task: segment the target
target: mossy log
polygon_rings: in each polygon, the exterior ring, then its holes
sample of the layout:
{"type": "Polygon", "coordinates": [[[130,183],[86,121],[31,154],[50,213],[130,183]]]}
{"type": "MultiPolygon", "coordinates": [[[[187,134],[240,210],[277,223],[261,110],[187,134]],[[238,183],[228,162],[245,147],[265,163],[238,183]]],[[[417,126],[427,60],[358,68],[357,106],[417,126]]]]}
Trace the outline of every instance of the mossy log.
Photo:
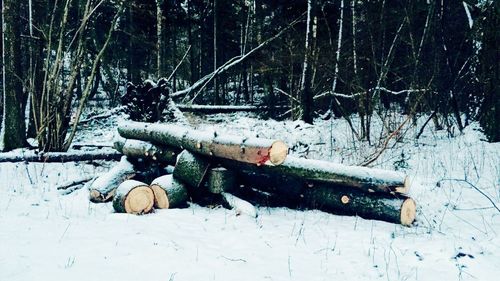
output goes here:
{"type": "Polygon", "coordinates": [[[413,199],[405,196],[395,196],[384,194],[377,194],[373,193],[369,194],[360,191],[349,187],[338,187],[323,183],[318,183],[305,189],[303,195],[303,202],[309,208],[319,209],[336,214],[345,215],[357,215],[363,218],[379,220],[410,226],[414,221],[416,217],[416,204],[413,199]]]}
{"type": "Polygon", "coordinates": [[[194,154],[186,150],[184,150],[179,154],[176,165],[174,171],[173,176],[183,182],[196,189],[202,186],[206,177],[208,170],[210,166],[210,161],[202,156],[194,154]]]}
{"type": "Polygon", "coordinates": [[[128,161],[126,156],[122,156],[122,157],[119,163],[113,167],[107,172],[96,179],[89,187],[89,198],[91,202],[98,203],[102,203],[107,202],[112,200],[116,189],[120,184],[128,179],[130,179],[136,175],[136,172],[133,165],[128,161]]]}
{"type": "Polygon", "coordinates": [[[154,179],[150,186],[153,191],[155,197],[154,202],[154,207],[160,209],[177,208],[185,205],[188,198],[188,192],[186,186],[171,175],[165,175],[154,179]]]}
{"type": "Polygon", "coordinates": [[[153,211],[154,201],[154,195],[153,190],[149,186],[144,183],[134,180],[126,180],[117,187],[116,192],[113,201],[113,206],[116,212],[122,213],[137,214],[145,214],[153,211]]]}
{"type": "Polygon", "coordinates": [[[256,190],[263,192],[255,195],[262,197],[257,199],[266,204],[296,208],[319,209],[330,213],[342,215],[356,215],[368,219],[373,219],[406,225],[411,225],[415,218],[416,212],[415,202],[410,198],[399,194],[375,193],[368,193],[353,187],[339,185],[334,183],[317,182],[304,180],[296,177],[277,174],[270,174],[242,171],[237,171],[238,184],[241,186],[234,193],[252,202],[256,190]],[[261,194],[266,194],[265,198],[261,194]]]}
{"type": "Polygon", "coordinates": [[[118,151],[131,158],[137,158],[161,162],[167,164],[175,164],[177,156],[181,150],[177,148],[158,145],[155,145],[145,141],[136,140],[132,139],[120,139],[114,142],[114,148],[118,151]]]}
{"type": "Polygon", "coordinates": [[[234,172],[223,167],[211,168],[208,174],[207,187],[209,192],[219,194],[223,192],[227,192],[232,190],[236,184],[235,174],[234,172]]]}
{"type": "Polygon", "coordinates": [[[186,127],[169,124],[146,123],[129,121],[119,125],[118,131],[122,137],[129,139],[135,139],[152,142],[164,145],[186,149],[196,153],[208,156],[213,156],[248,163],[260,165],[264,164],[279,165],[286,159],[288,152],[288,147],[283,141],[277,140],[258,138],[247,138],[240,136],[220,135],[215,132],[206,132],[194,130],[186,127]]]}

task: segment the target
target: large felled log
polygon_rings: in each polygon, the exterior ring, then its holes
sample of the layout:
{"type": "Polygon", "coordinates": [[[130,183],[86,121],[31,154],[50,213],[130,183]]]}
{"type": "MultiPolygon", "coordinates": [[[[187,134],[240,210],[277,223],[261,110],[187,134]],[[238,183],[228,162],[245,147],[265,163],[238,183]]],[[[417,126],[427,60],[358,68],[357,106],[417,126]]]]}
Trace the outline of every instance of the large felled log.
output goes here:
{"type": "Polygon", "coordinates": [[[205,179],[207,173],[210,166],[210,162],[205,158],[199,155],[194,154],[186,150],[184,150],[179,154],[173,175],[177,179],[178,179],[186,183],[191,187],[198,188],[202,185],[205,179]]]}
{"type": "Polygon", "coordinates": [[[318,209],[342,215],[357,215],[363,218],[380,220],[410,226],[416,218],[416,205],[413,199],[403,196],[398,197],[382,194],[376,194],[374,193],[368,194],[352,188],[346,187],[339,188],[335,187],[332,188],[331,184],[319,183],[311,187],[306,188],[303,194],[303,200],[307,207],[318,209]]]}
{"type": "Polygon", "coordinates": [[[209,114],[221,113],[236,112],[256,112],[270,110],[288,109],[288,106],[279,106],[271,107],[263,105],[259,106],[249,105],[241,105],[237,106],[233,105],[215,105],[217,106],[209,105],[196,105],[198,104],[193,105],[177,104],[177,106],[181,111],[188,112],[200,113],[209,114]]]}
{"type": "Polygon", "coordinates": [[[145,159],[162,162],[168,164],[175,164],[177,156],[181,149],[176,148],[163,146],[159,145],[155,145],[148,142],[138,140],[130,139],[120,139],[114,142],[114,148],[125,155],[132,158],[138,158],[145,159]]]}
{"type": "Polygon", "coordinates": [[[276,165],[283,163],[288,153],[288,147],[284,142],[277,140],[258,138],[247,138],[239,136],[221,135],[214,133],[196,131],[185,127],[168,124],[145,123],[139,122],[126,122],[119,125],[118,131],[122,137],[154,142],[154,143],[186,149],[199,154],[229,159],[247,163],[260,165],[266,163],[276,165]]]}
{"type": "Polygon", "coordinates": [[[122,156],[120,162],[112,168],[106,173],[97,178],[89,187],[89,198],[91,202],[97,203],[101,203],[106,202],[112,200],[115,193],[116,188],[123,182],[128,179],[132,178],[136,173],[133,165],[127,160],[126,156],[122,156]]]}
{"type": "Polygon", "coordinates": [[[145,214],[150,212],[153,210],[154,200],[154,194],[151,188],[147,185],[141,182],[134,180],[127,180],[120,184],[116,190],[116,193],[113,200],[113,206],[116,212],[122,213],[137,214],[145,214]]]}
{"type": "Polygon", "coordinates": [[[184,205],[188,198],[187,188],[184,184],[177,180],[171,175],[165,175],[155,179],[151,184],[150,187],[153,191],[155,197],[154,202],[154,207],[161,209],[176,208],[184,205]]]}
{"type": "Polygon", "coordinates": [[[240,171],[237,175],[237,180],[245,187],[238,189],[238,192],[244,192],[249,193],[249,188],[263,191],[268,197],[264,199],[269,202],[274,206],[283,206],[295,208],[300,207],[304,208],[317,209],[340,215],[358,215],[364,218],[380,220],[406,225],[411,225],[415,218],[415,202],[410,198],[400,195],[395,195],[384,193],[370,193],[364,192],[356,188],[329,183],[308,181],[290,176],[264,174],[252,172],[240,171]]]}
{"type": "Polygon", "coordinates": [[[60,163],[67,162],[85,161],[100,160],[119,160],[123,155],[112,149],[100,149],[102,150],[90,151],[66,152],[54,152],[42,153],[44,152],[35,153],[34,151],[18,152],[14,152],[0,153],[0,162],[48,162],[46,163],[53,162],[53,163],[60,162],[60,163]]]}
{"type": "Polygon", "coordinates": [[[325,161],[300,158],[289,156],[280,166],[264,165],[257,167],[233,161],[219,160],[227,168],[236,167],[240,170],[245,170],[272,175],[277,174],[287,175],[306,180],[333,183],[340,185],[355,187],[366,192],[399,193],[407,193],[409,188],[409,183],[405,175],[399,172],[355,166],[349,166],[325,161]]]}

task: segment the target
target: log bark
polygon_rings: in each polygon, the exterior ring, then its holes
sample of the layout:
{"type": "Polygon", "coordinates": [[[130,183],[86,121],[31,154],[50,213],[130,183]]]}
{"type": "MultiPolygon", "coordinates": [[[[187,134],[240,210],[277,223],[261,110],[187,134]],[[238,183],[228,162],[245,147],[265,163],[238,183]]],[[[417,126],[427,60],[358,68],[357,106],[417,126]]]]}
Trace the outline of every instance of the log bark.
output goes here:
{"type": "Polygon", "coordinates": [[[155,145],[148,142],[138,140],[128,139],[121,139],[114,142],[114,148],[128,157],[133,158],[145,159],[149,160],[156,161],[168,164],[175,164],[177,156],[181,150],[177,148],[163,146],[159,145],[155,145]]]}
{"type": "Polygon", "coordinates": [[[264,165],[257,167],[234,161],[219,160],[223,166],[230,168],[235,167],[241,170],[245,170],[268,175],[279,174],[291,176],[304,180],[332,183],[339,185],[349,186],[357,188],[363,191],[371,193],[375,192],[401,194],[407,193],[409,189],[409,182],[404,174],[393,171],[353,166],[348,166],[321,160],[316,160],[300,158],[289,156],[280,166],[264,165]]]}
{"type": "Polygon", "coordinates": [[[232,171],[222,167],[218,167],[210,170],[208,174],[207,185],[208,191],[212,193],[219,194],[223,192],[227,192],[232,190],[235,187],[236,183],[235,173],[232,171]]]}
{"type": "Polygon", "coordinates": [[[187,188],[184,184],[177,180],[171,175],[165,175],[154,179],[150,186],[153,191],[155,197],[154,202],[154,207],[160,209],[178,208],[185,205],[188,198],[187,188]]]}
{"type": "Polygon", "coordinates": [[[123,155],[119,153],[112,149],[101,149],[103,150],[89,151],[67,152],[58,152],[36,153],[33,151],[21,152],[16,152],[0,153],[0,162],[40,162],[52,163],[60,162],[58,163],[71,162],[84,161],[103,160],[108,161],[115,160],[119,160],[123,155]]]}
{"type": "Polygon", "coordinates": [[[205,179],[207,173],[210,166],[210,161],[203,157],[192,153],[184,149],[179,155],[174,171],[173,176],[178,179],[192,187],[198,190],[202,185],[205,179]]]}
{"type": "Polygon", "coordinates": [[[133,177],[136,173],[133,165],[129,162],[125,156],[122,156],[120,162],[106,173],[96,179],[89,187],[89,198],[91,202],[98,203],[102,203],[107,202],[112,200],[115,194],[116,188],[123,182],[133,177]]]}
{"type": "Polygon", "coordinates": [[[414,221],[416,217],[416,204],[414,200],[408,197],[402,196],[392,196],[384,194],[368,194],[352,188],[346,187],[339,188],[330,184],[320,183],[305,189],[303,196],[304,203],[309,208],[319,209],[336,214],[345,215],[357,215],[363,218],[379,220],[410,226],[414,221]]]}
{"type": "Polygon", "coordinates": [[[116,190],[116,194],[113,200],[113,206],[116,212],[120,213],[139,214],[147,214],[153,210],[154,200],[154,194],[151,188],[147,185],[141,182],[133,180],[126,180],[118,186],[116,190]]]}
{"type": "Polygon", "coordinates": [[[183,148],[199,154],[229,159],[247,163],[260,165],[265,164],[280,165],[286,159],[288,152],[288,147],[284,142],[277,140],[258,138],[245,138],[240,136],[220,135],[216,133],[202,132],[196,131],[185,127],[168,124],[159,124],[136,122],[127,122],[119,125],[118,131],[122,137],[127,138],[148,141],[164,145],[183,148]]]}

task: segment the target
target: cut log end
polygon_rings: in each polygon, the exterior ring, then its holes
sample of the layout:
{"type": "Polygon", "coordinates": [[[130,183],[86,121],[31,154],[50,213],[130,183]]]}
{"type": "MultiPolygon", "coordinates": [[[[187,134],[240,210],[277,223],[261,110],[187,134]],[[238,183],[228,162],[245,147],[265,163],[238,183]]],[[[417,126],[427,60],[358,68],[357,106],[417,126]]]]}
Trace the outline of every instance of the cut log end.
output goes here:
{"type": "Polygon", "coordinates": [[[413,223],[416,217],[416,204],[414,200],[410,198],[407,199],[403,201],[401,208],[401,213],[400,217],[402,225],[409,226],[413,223]]]}
{"type": "Polygon", "coordinates": [[[403,186],[399,187],[396,187],[395,190],[397,193],[404,194],[408,194],[408,191],[409,193],[411,183],[408,177],[405,177],[404,183],[403,186]]]}
{"type": "Polygon", "coordinates": [[[153,192],[149,186],[138,186],[131,190],[127,195],[125,201],[125,212],[133,214],[142,214],[151,212],[153,208],[154,202],[154,196],[153,192]]]}
{"type": "Polygon", "coordinates": [[[269,151],[269,159],[271,163],[275,165],[279,165],[283,163],[285,160],[288,154],[288,146],[282,141],[278,140],[278,141],[273,142],[269,151]]]}
{"type": "Polygon", "coordinates": [[[160,209],[167,209],[170,207],[169,204],[169,200],[165,190],[158,185],[153,183],[150,187],[152,190],[154,194],[154,207],[160,209]]]}
{"type": "Polygon", "coordinates": [[[126,180],[117,187],[113,201],[113,206],[116,211],[120,213],[139,214],[143,214],[151,212],[153,210],[154,200],[154,194],[149,186],[141,182],[134,180],[126,180]]]}

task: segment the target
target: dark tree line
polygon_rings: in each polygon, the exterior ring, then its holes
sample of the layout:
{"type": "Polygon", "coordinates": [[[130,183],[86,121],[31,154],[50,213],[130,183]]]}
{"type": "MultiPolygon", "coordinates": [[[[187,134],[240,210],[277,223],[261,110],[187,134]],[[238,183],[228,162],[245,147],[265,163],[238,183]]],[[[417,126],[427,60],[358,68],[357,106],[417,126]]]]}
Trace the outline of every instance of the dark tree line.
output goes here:
{"type": "Polygon", "coordinates": [[[430,117],[427,123],[438,129],[465,128],[472,120],[479,120],[491,141],[500,141],[499,54],[499,29],[500,9],[498,1],[410,1],[382,0],[371,1],[337,0],[268,1],[264,0],[148,0],[142,1],[54,0],[37,0],[25,1],[3,0],[5,29],[3,33],[4,69],[2,104],[4,127],[2,135],[3,150],[24,146],[26,137],[36,137],[40,148],[47,151],[59,151],[68,149],[87,101],[101,91],[107,94],[110,106],[116,105],[127,81],[137,85],[145,80],[171,76],[169,83],[173,94],[187,88],[211,73],[218,73],[200,85],[177,98],[177,102],[207,104],[247,104],[290,105],[290,112],[269,111],[269,117],[301,119],[311,123],[316,116],[333,116],[346,118],[358,138],[370,141],[372,117],[385,115],[392,110],[407,114],[415,119],[423,113],[430,117]],[[351,122],[352,114],[357,114],[361,124],[351,122]],[[233,61],[238,62],[226,70],[217,72],[233,61]],[[29,119],[27,128],[22,127],[24,117],[29,119]]]}

